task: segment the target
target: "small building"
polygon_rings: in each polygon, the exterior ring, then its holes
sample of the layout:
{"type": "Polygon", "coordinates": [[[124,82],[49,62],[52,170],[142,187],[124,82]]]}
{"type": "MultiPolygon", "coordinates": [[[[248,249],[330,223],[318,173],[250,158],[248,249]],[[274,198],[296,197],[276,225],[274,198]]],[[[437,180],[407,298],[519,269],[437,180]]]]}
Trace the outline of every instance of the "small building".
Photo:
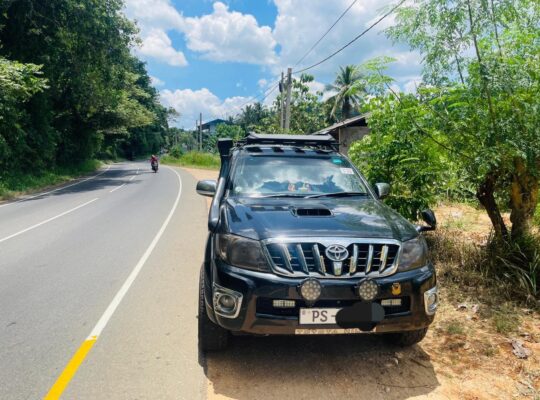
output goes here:
{"type": "Polygon", "coordinates": [[[312,134],[315,135],[324,135],[329,134],[340,143],[340,152],[346,155],[352,143],[363,138],[365,136],[370,132],[366,119],[370,114],[362,114],[337,123],[312,134]]]}
{"type": "Polygon", "coordinates": [[[202,129],[203,133],[206,133],[212,135],[216,133],[216,129],[218,125],[223,124],[231,125],[231,122],[226,120],[220,119],[216,119],[202,124],[202,129]]]}

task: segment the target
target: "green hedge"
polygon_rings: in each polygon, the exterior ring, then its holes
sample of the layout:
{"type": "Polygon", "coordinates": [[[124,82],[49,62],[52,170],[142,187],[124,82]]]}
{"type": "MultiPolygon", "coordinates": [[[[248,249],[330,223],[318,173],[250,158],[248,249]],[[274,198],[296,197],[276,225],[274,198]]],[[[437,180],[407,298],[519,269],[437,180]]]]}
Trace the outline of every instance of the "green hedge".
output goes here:
{"type": "Polygon", "coordinates": [[[193,167],[207,169],[220,169],[220,159],[218,155],[213,154],[209,153],[197,152],[189,152],[184,154],[179,157],[174,157],[170,155],[162,157],[161,162],[165,164],[184,166],[189,167],[193,167]]]}

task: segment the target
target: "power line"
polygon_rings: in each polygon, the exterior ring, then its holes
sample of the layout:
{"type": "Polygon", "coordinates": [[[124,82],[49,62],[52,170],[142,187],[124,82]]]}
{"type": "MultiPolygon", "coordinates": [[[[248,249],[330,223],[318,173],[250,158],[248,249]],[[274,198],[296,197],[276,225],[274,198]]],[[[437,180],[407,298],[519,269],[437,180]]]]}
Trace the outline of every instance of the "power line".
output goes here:
{"type": "Polygon", "coordinates": [[[315,48],[328,34],[340,21],[357,2],[359,0],[354,0],[349,6],[339,17],[330,27],[319,39],[302,57],[300,60],[298,60],[294,66],[295,67],[301,63],[315,48]]]}
{"type": "Polygon", "coordinates": [[[300,70],[293,73],[298,74],[307,71],[320,65],[332,58],[339,53],[351,45],[367,33],[382,21],[390,15],[402,5],[406,0],[402,0],[395,6],[389,11],[376,21],[367,28],[361,33],[349,42],[336,51],[320,61],[310,66],[300,70]]]}

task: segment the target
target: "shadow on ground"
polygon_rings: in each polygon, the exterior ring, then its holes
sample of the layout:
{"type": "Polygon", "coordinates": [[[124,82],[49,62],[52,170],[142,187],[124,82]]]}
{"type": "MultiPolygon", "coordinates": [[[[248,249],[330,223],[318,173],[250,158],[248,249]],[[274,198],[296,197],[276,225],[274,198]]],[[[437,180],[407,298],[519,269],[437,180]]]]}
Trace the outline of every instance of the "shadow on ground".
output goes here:
{"type": "Polygon", "coordinates": [[[225,398],[244,400],[253,399],[263,400],[270,399],[406,399],[431,393],[439,384],[429,357],[419,346],[403,349],[389,345],[381,337],[371,336],[324,336],[320,337],[235,337],[226,352],[208,353],[206,357],[206,374],[210,383],[208,399],[225,398]]]}

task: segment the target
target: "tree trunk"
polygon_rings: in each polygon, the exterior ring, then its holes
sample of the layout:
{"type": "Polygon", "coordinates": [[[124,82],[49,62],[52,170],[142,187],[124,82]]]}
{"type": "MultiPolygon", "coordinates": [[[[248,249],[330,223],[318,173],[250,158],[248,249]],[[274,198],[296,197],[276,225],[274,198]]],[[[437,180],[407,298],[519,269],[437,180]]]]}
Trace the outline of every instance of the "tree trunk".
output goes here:
{"type": "Polygon", "coordinates": [[[530,229],[530,223],[535,211],[538,202],[539,182],[538,177],[533,175],[522,158],[514,158],[514,172],[512,175],[512,180],[510,196],[510,203],[511,213],[510,217],[512,224],[512,238],[517,239],[527,234],[530,229]]]}
{"type": "Polygon", "coordinates": [[[483,181],[478,188],[476,196],[480,203],[484,206],[493,226],[497,240],[506,240],[508,237],[508,230],[505,224],[494,196],[496,181],[497,183],[497,176],[495,172],[491,170],[485,177],[483,181]]]}

